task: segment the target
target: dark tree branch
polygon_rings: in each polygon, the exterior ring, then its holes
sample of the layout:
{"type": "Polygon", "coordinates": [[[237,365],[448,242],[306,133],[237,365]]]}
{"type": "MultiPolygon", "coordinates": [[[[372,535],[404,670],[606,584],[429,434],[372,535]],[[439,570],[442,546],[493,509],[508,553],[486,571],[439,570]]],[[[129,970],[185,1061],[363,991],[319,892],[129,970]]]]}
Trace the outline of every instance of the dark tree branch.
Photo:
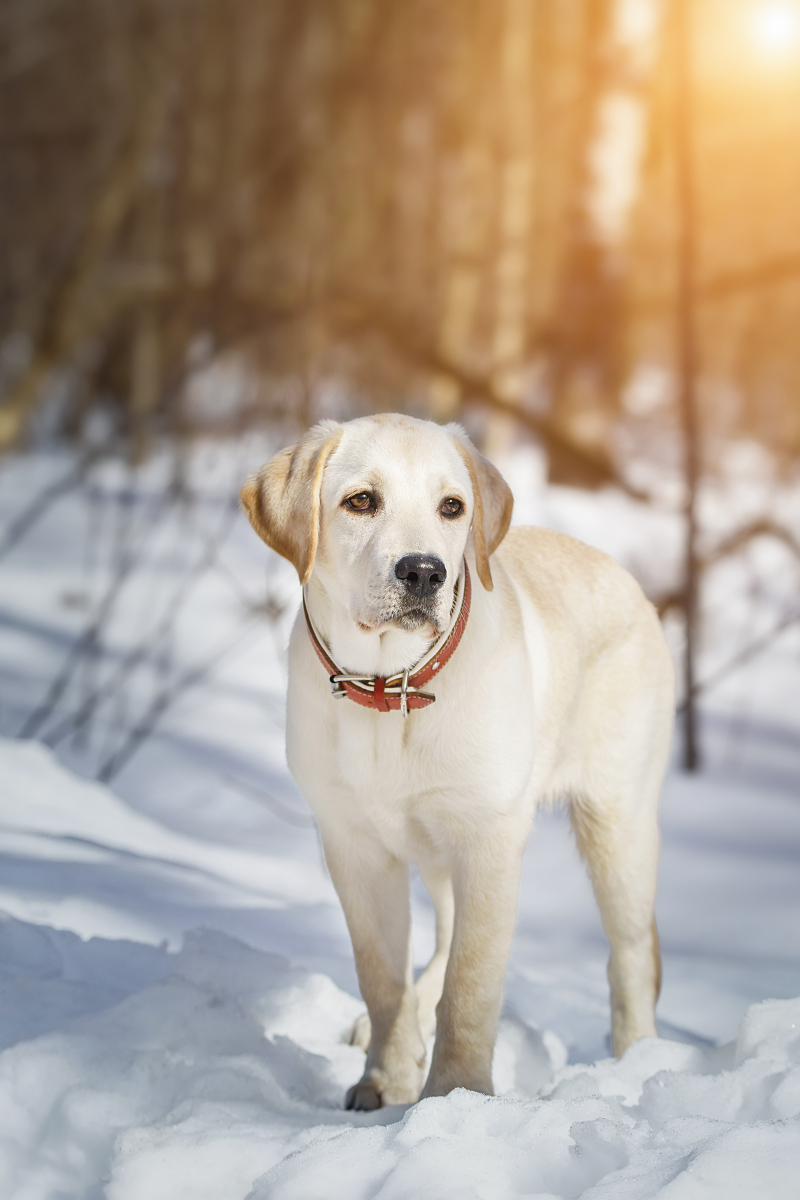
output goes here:
{"type": "Polygon", "coordinates": [[[0,542],[0,559],[4,557],[29,531],[47,512],[55,502],[81,483],[89,466],[99,457],[98,453],[90,452],[82,455],[77,464],[60,478],[43,489],[9,524],[0,542]]]}
{"type": "Polygon", "coordinates": [[[338,323],[351,334],[375,333],[382,337],[397,355],[418,371],[449,376],[463,391],[463,404],[486,408],[512,417],[523,427],[543,441],[548,448],[555,450],[578,465],[595,486],[608,485],[618,487],[636,500],[651,503],[650,497],[626,481],[604,450],[579,443],[563,431],[554,421],[500,395],[488,375],[474,371],[449,359],[424,340],[415,328],[384,309],[367,302],[339,317],[338,323]]]}
{"type": "MultiPolygon", "coordinates": [[[[693,698],[710,690],[741,667],[759,655],[771,645],[780,634],[800,620],[800,610],[796,610],[780,620],[770,631],[758,638],[720,667],[704,680],[693,685],[693,698]]],[[[685,713],[688,697],[677,708],[677,715],[685,713]]]]}
{"type": "MultiPolygon", "coordinates": [[[[17,735],[22,738],[35,737],[63,695],[71,680],[75,671],[85,656],[93,648],[104,625],[109,618],[121,590],[134,569],[142,553],[144,537],[139,547],[124,554],[92,621],[72,646],[60,671],[53,681],[43,701],[29,716],[17,735]]],[[[170,497],[164,493],[155,506],[150,527],[157,519],[170,497]]]]}
{"type": "Polygon", "coordinates": [[[142,718],[130,733],[120,748],[107,758],[98,771],[97,778],[106,783],[114,778],[153,731],[163,715],[182,694],[203,680],[215,666],[231,653],[250,631],[255,621],[253,617],[239,629],[236,635],[201,663],[185,671],[172,686],[164,690],[158,695],[142,718]]]}
{"type": "Polygon", "coordinates": [[[86,696],[78,710],[65,718],[45,735],[44,742],[53,747],[66,736],[83,728],[92,717],[100,704],[117,693],[141,663],[147,659],[157,657],[160,648],[166,644],[172,633],[180,612],[190,595],[192,585],[214,564],[238,508],[234,508],[232,514],[227,514],[222,528],[207,539],[204,551],[180,582],[168,605],[167,610],[156,628],[126,655],[116,670],[105,681],[86,696]]]}

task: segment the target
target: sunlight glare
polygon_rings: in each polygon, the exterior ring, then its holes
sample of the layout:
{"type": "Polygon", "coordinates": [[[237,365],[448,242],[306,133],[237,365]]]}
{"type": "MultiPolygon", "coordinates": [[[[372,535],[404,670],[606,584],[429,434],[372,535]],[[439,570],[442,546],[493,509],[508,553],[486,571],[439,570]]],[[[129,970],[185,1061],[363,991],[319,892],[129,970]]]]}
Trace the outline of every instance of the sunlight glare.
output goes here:
{"type": "Polygon", "coordinates": [[[796,3],[792,3],[787,0],[756,4],[751,14],[750,25],[752,36],[761,52],[771,56],[784,55],[797,49],[800,44],[800,9],[796,3]]]}

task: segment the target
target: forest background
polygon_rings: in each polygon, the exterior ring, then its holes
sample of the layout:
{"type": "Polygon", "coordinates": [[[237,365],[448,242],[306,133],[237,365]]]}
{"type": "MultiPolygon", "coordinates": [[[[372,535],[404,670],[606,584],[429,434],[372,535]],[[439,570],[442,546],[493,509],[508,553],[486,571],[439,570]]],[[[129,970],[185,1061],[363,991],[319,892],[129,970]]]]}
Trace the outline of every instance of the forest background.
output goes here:
{"type": "MultiPolygon", "coordinates": [[[[694,641],[703,634],[703,572],[764,538],[781,544],[777,571],[794,573],[799,538],[776,511],[751,511],[737,523],[705,530],[697,514],[703,488],[754,463],[777,482],[793,477],[800,451],[800,222],[800,15],[797,4],[764,0],[414,0],[394,6],[359,0],[7,0],[0,15],[0,447],[5,455],[53,444],[72,447],[73,461],[22,500],[0,552],[19,541],[69,489],[89,490],[103,460],[126,464],[130,487],[153,454],[171,455],[168,505],[186,504],[189,448],[205,438],[231,443],[260,428],[287,442],[318,418],[393,409],[465,424],[487,454],[500,460],[522,439],[543,448],[550,483],[621,490],[644,504],[683,515],[686,532],[669,577],[642,580],[673,630],[691,724],[683,759],[696,763],[694,641]]],[[[123,590],[116,571],[93,600],[92,654],[123,590]]],[[[729,647],[730,670],[759,652],[768,629],[729,647]]],[[[795,622],[792,605],[778,615],[775,637],[795,622]]]]}

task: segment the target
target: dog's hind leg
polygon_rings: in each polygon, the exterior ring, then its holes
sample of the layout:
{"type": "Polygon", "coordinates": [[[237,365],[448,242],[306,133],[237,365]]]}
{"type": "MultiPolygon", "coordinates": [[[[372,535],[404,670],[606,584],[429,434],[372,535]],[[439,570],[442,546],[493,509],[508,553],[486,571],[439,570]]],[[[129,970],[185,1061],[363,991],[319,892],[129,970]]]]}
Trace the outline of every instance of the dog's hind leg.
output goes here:
{"type": "Polygon", "coordinates": [[[610,947],[608,973],[611,995],[613,1052],[618,1057],[638,1038],[656,1035],[655,1006],[660,985],[660,953],[654,915],[659,839],[656,817],[656,796],[641,804],[572,802],[572,822],[579,849],[587,864],[610,947]]]}
{"type": "Polygon", "coordinates": [[[410,956],[410,916],[407,866],[376,843],[362,838],[336,836],[322,829],[326,861],[343,907],[352,941],[361,991],[368,1009],[372,1032],[363,1078],[347,1092],[347,1108],[372,1109],[387,1105],[415,1102],[420,1094],[426,1049],[419,1030],[410,956]]]}

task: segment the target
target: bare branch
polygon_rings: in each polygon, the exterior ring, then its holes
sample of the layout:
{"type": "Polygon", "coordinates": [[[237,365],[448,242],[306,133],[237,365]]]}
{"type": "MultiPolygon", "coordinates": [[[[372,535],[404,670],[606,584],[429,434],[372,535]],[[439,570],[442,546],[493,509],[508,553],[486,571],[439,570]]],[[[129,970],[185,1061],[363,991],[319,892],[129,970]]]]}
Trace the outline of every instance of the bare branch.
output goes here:
{"type": "Polygon", "coordinates": [[[75,466],[60,478],[47,486],[13,519],[7,528],[0,543],[0,559],[4,557],[21,538],[25,536],[37,521],[41,519],[56,501],[82,482],[87,468],[98,456],[94,451],[83,455],[75,466]]]}
{"type": "Polygon", "coordinates": [[[310,814],[296,812],[275,797],[254,785],[230,775],[226,775],[222,777],[228,785],[241,792],[254,798],[270,810],[275,816],[289,824],[304,828],[316,828],[316,822],[310,814]]]}
{"type": "Polygon", "coordinates": [[[201,663],[184,672],[174,684],[161,692],[118,750],[113,753],[100,767],[96,778],[103,782],[108,782],[115,777],[141,745],[152,733],[165,712],[182,694],[202,681],[212,669],[233,651],[250,632],[255,622],[254,618],[246,621],[235,636],[201,663]]]}
{"type": "Polygon", "coordinates": [[[181,580],[167,607],[167,611],[155,629],[147,634],[124,658],[115,672],[85,698],[77,711],[64,718],[57,726],[46,734],[44,741],[52,747],[71,733],[82,729],[91,718],[101,703],[116,694],[137,668],[148,656],[155,657],[171,635],[182,608],[189,598],[191,587],[207,569],[213,566],[232,522],[238,511],[238,507],[227,514],[222,528],[208,538],[203,553],[181,580]]]}
{"type": "Polygon", "coordinates": [[[375,332],[381,335],[400,356],[417,368],[429,373],[449,376],[462,389],[464,406],[474,405],[511,416],[522,426],[537,436],[550,448],[573,460],[597,486],[615,485],[637,500],[650,503],[650,497],[626,481],[607,454],[601,449],[579,443],[569,436],[554,422],[501,395],[488,376],[452,361],[423,340],[417,330],[394,315],[371,304],[366,304],[356,309],[351,308],[341,323],[349,327],[350,332],[375,332]]]}
{"type": "Polygon", "coordinates": [[[800,542],[790,530],[769,518],[761,517],[737,530],[722,542],[711,552],[699,560],[704,570],[724,558],[733,554],[749,542],[761,536],[771,537],[781,541],[790,548],[795,556],[800,560],[800,542]]]}
{"type": "MultiPolygon", "coordinates": [[[[78,665],[94,645],[104,624],[108,620],[118,596],[141,556],[144,542],[144,537],[139,546],[124,555],[91,623],[72,646],[60,671],[52,683],[43,701],[29,716],[17,735],[22,738],[34,737],[48,718],[66,690],[78,665]]],[[[159,498],[148,526],[148,532],[171,497],[167,493],[159,498]]]]}
{"type": "MultiPolygon", "coordinates": [[[[800,621],[800,608],[788,614],[771,630],[757,639],[729,660],[704,680],[696,684],[692,691],[695,696],[709,691],[740,668],[762,653],[788,628],[800,621]]],[[[682,714],[686,707],[686,699],[676,709],[678,715],[682,714]]]]}

